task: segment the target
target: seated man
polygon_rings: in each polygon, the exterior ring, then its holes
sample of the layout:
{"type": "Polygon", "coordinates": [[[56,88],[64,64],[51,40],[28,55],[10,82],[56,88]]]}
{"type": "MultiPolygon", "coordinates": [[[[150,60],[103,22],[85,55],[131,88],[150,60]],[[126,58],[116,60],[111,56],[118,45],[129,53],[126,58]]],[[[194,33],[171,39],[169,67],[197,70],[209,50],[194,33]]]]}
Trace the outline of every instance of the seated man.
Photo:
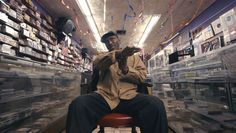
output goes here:
{"type": "Polygon", "coordinates": [[[108,48],[109,52],[98,56],[94,62],[94,66],[99,72],[99,78],[97,86],[97,91],[91,94],[83,95],[78,97],[70,104],[69,109],[67,121],[67,125],[66,129],[67,133],[91,133],[96,127],[97,122],[105,115],[112,112],[128,114],[134,118],[140,128],[142,133],[167,133],[168,131],[167,119],[165,109],[162,101],[156,97],[144,94],[140,94],[136,92],[137,88],[137,84],[142,83],[146,77],[147,72],[146,68],[144,64],[138,55],[133,54],[140,51],[140,49],[135,47],[127,47],[122,50],[119,48],[120,44],[120,41],[117,35],[113,32],[108,32],[102,36],[101,41],[106,44],[107,49],[108,48]]]}

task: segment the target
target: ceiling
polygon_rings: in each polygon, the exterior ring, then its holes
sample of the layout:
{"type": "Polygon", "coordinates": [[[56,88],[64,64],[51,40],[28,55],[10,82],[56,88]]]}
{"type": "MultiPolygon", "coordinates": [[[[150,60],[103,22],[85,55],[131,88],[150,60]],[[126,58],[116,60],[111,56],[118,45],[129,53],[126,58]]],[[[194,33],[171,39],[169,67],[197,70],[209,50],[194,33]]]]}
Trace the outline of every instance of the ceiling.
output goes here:
{"type": "MultiPolygon", "coordinates": [[[[147,38],[143,46],[145,53],[153,54],[154,50],[158,48],[162,42],[167,40],[173,36],[176,32],[182,28],[192,20],[213,3],[216,1],[214,0],[87,0],[88,3],[99,32],[102,36],[106,31],[126,30],[126,35],[120,35],[122,44],[121,47],[124,47],[128,45],[134,45],[138,43],[150,19],[153,14],[160,14],[161,16],[159,21],[153,28],[151,32],[147,38]],[[105,9],[106,13],[104,14],[105,9]]],[[[74,34],[75,38],[80,38],[83,45],[88,48],[94,53],[97,51],[94,44],[96,44],[93,36],[88,25],[75,0],[38,0],[45,9],[54,17],[58,17],[67,16],[71,17],[76,24],[77,30],[74,34]]]]}

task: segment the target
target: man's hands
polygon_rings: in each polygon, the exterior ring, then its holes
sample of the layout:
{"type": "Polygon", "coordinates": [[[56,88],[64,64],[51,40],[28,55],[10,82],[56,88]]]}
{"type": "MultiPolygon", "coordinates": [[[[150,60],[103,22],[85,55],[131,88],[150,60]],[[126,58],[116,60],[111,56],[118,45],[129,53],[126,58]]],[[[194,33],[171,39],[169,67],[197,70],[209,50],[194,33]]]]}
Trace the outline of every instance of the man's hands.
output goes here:
{"type": "Polygon", "coordinates": [[[140,50],[142,49],[135,47],[126,47],[122,50],[121,51],[117,51],[116,56],[116,58],[118,62],[119,69],[121,70],[123,74],[127,74],[129,70],[127,64],[127,59],[128,57],[133,55],[134,53],[142,51],[140,50]]]}
{"type": "Polygon", "coordinates": [[[126,47],[122,50],[121,54],[125,57],[132,56],[134,53],[142,51],[140,50],[142,49],[135,47],[126,47]]]}

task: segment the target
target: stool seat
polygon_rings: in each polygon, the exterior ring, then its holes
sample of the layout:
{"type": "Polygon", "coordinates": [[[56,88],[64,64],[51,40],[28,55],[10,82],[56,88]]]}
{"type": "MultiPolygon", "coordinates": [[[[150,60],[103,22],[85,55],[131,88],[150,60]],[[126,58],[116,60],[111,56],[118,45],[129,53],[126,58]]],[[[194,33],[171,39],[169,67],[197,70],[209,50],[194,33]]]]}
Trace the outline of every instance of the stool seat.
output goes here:
{"type": "Polygon", "coordinates": [[[134,121],[132,117],[128,115],[124,114],[116,113],[113,113],[105,115],[102,119],[99,120],[98,125],[104,127],[130,127],[134,126],[134,121]]]}

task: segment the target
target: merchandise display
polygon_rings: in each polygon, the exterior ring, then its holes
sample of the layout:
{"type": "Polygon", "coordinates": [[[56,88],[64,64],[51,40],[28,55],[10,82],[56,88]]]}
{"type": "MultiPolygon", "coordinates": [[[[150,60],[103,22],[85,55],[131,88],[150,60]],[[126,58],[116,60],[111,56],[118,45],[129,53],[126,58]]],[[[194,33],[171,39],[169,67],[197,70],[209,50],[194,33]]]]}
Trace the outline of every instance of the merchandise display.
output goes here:
{"type": "Polygon", "coordinates": [[[220,19],[219,18],[217,19],[211,23],[211,24],[213,28],[214,33],[215,35],[221,32],[222,32],[222,25],[220,19]]]}
{"type": "MultiPolygon", "coordinates": [[[[30,130],[36,130],[42,131],[50,124],[52,119],[48,119],[43,116],[46,115],[50,115],[49,111],[54,114],[52,118],[56,119],[60,118],[62,114],[66,115],[68,105],[74,97],[78,96],[79,94],[80,73],[67,71],[51,66],[47,65],[43,66],[30,65],[25,62],[31,62],[30,60],[26,60],[20,64],[18,64],[15,61],[12,66],[11,71],[6,70],[8,69],[1,69],[0,74],[1,81],[0,82],[0,103],[1,107],[0,112],[0,131],[8,130],[13,131],[19,131],[23,130],[22,128],[30,128],[30,130]],[[64,114],[63,111],[56,113],[63,106],[64,114]],[[63,72],[59,77],[57,74],[58,72],[63,72]],[[24,122],[19,122],[25,120],[24,122]],[[30,118],[29,120],[26,118],[30,118]],[[19,127],[19,129],[15,129],[19,127]]],[[[32,50],[26,47],[25,51],[32,52],[32,50]]],[[[4,63],[0,63],[1,67],[2,68],[7,64],[4,63]]],[[[8,59],[4,61],[11,61],[8,59]]]]}
{"type": "Polygon", "coordinates": [[[236,25],[235,27],[236,19],[236,8],[234,8],[230,10],[221,16],[220,17],[221,22],[223,31],[225,44],[228,45],[232,42],[235,42],[236,36],[236,25]]]}
{"type": "Polygon", "coordinates": [[[214,36],[213,31],[211,25],[210,25],[207,27],[202,31],[204,35],[204,40],[206,40],[214,36]]]}
{"type": "Polygon", "coordinates": [[[236,59],[236,54],[232,51],[236,50],[236,45],[234,44],[227,46],[223,47],[214,51],[211,51],[202,55],[186,59],[181,61],[162,68],[155,69],[150,72],[154,83],[154,89],[157,91],[152,94],[164,99],[167,110],[169,125],[174,130],[179,132],[188,131],[192,130],[198,132],[209,131],[207,132],[216,131],[227,131],[231,132],[236,130],[234,121],[236,117],[236,115],[229,112],[235,110],[235,91],[234,87],[235,83],[235,72],[236,66],[232,59],[236,59]],[[215,125],[210,128],[203,126],[206,120],[209,126],[215,125]],[[183,116],[189,115],[191,112],[191,116],[187,118],[183,116]],[[204,119],[198,117],[203,115],[204,119]],[[185,119],[180,119],[182,115],[185,119]],[[228,89],[232,92],[227,93],[228,89]],[[198,124],[196,125],[195,121],[198,121],[198,124]],[[222,128],[215,128],[220,127],[222,128]]]}
{"type": "Polygon", "coordinates": [[[63,45],[67,50],[67,54],[63,54],[61,49],[58,47],[62,44],[57,44],[57,39],[54,28],[54,19],[40,10],[37,9],[38,5],[30,0],[0,0],[0,56],[1,60],[0,65],[1,69],[0,74],[0,132],[28,133],[37,133],[47,131],[48,128],[59,120],[64,119],[66,115],[69,104],[72,100],[80,94],[80,72],[92,70],[91,60],[83,61],[80,54],[81,48],[76,41],[70,38],[72,41],[67,41],[67,45],[62,41],[63,45]]]}
{"type": "MultiPolygon", "coordinates": [[[[152,78],[154,91],[153,94],[161,98],[164,102],[167,110],[167,114],[170,128],[177,132],[234,132],[236,131],[235,121],[236,117],[235,112],[236,108],[235,95],[236,64],[234,60],[236,56],[235,52],[236,48],[234,33],[235,28],[235,7],[222,15],[214,21],[204,29],[198,28],[194,29],[191,33],[193,35],[192,39],[192,43],[194,51],[194,57],[179,59],[178,54],[187,54],[187,51],[183,51],[189,46],[182,44],[172,44],[179,50],[168,55],[170,64],[165,66],[161,65],[159,60],[153,60],[163,53],[160,52],[153,56],[149,61],[148,69],[152,78]]],[[[186,43],[191,43],[190,41],[186,43]]]]}
{"type": "Polygon", "coordinates": [[[1,45],[1,50],[8,54],[18,56],[18,57],[29,58],[33,60],[50,64],[58,65],[62,66],[66,68],[76,69],[81,72],[81,66],[83,70],[91,70],[91,62],[87,62],[90,64],[82,65],[79,64],[83,64],[81,58],[74,58],[68,59],[57,57],[57,52],[64,54],[69,56],[67,57],[79,57],[80,50],[75,46],[79,44],[73,40],[73,44],[69,41],[65,41],[66,45],[63,44],[63,49],[61,52],[57,47],[57,38],[54,31],[53,19],[49,15],[45,15],[45,13],[40,13],[32,1],[24,0],[20,1],[10,0],[5,1],[0,1],[1,8],[0,13],[0,30],[1,42],[13,46],[6,48],[7,45],[1,45]],[[70,45],[72,50],[67,50],[70,45]],[[71,54],[73,50],[74,54],[71,54]]]}

